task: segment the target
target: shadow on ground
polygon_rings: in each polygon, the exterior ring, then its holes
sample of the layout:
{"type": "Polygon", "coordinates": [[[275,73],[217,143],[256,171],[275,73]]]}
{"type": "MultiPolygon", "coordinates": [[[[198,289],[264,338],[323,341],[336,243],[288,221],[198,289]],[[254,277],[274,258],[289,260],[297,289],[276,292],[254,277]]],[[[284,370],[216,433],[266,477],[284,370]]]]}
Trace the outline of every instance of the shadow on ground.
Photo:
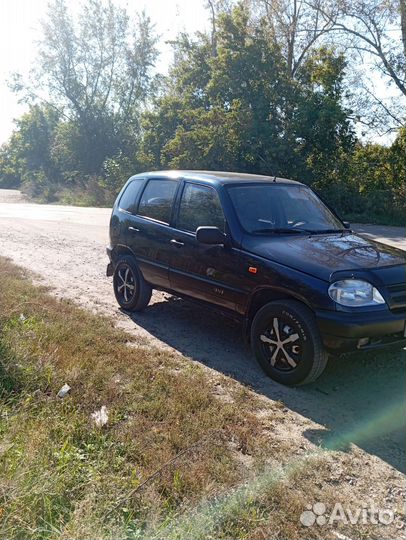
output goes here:
{"type": "Polygon", "coordinates": [[[310,385],[297,388],[288,388],[275,383],[264,375],[252,355],[248,346],[243,343],[239,324],[221,315],[184,300],[169,297],[169,299],[149,306],[144,312],[130,315],[133,321],[161,340],[185,355],[213,369],[223,373],[251,387],[255,391],[275,400],[282,400],[289,408],[322,425],[326,429],[310,430],[304,434],[313,442],[325,448],[344,450],[353,443],[369,453],[377,456],[401,471],[404,470],[405,455],[404,434],[405,430],[403,381],[404,373],[402,352],[367,353],[330,360],[328,367],[319,380],[310,385]]]}

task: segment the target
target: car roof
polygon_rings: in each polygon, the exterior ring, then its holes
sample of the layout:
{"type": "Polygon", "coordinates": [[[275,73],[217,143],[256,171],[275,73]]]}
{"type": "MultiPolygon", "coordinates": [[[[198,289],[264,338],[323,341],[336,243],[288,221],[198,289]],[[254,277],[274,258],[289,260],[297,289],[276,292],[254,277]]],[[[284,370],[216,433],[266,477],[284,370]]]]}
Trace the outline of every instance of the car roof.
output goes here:
{"type": "Polygon", "coordinates": [[[221,171],[189,170],[164,170],[162,171],[155,171],[138,174],[136,176],[151,178],[181,178],[202,181],[211,184],[230,184],[238,182],[253,183],[263,182],[265,183],[274,182],[286,184],[301,184],[300,182],[278,177],[244,173],[221,171]]]}

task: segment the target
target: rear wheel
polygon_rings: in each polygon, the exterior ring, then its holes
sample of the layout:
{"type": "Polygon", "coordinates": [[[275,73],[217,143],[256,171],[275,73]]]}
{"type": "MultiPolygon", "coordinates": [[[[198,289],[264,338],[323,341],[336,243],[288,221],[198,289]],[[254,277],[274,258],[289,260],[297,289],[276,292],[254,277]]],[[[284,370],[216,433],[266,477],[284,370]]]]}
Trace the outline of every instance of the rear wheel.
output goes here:
{"type": "Polygon", "coordinates": [[[296,385],[305,384],[313,381],[319,377],[326,367],[328,356],[323,346],[314,316],[311,310],[299,302],[291,300],[271,302],[258,311],[253,321],[251,329],[251,342],[254,354],[262,368],[273,380],[286,385],[296,385]]]}
{"type": "Polygon", "coordinates": [[[146,283],[142,275],[137,266],[135,259],[130,256],[124,256],[117,262],[113,277],[113,286],[116,299],[121,307],[129,311],[142,311],[148,304],[152,294],[152,289],[150,285],[146,283]]]}

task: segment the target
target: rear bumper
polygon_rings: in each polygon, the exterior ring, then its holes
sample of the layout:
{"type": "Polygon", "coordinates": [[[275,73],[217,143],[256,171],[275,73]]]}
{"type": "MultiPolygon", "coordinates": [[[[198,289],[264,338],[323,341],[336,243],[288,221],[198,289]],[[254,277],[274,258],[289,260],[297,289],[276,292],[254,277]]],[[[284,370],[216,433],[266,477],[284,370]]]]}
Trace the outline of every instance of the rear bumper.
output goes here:
{"type": "Polygon", "coordinates": [[[109,258],[109,262],[106,269],[106,275],[108,276],[112,276],[114,273],[114,266],[112,254],[112,248],[109,246],[106,247],[106,252],[109,258]]]}
{"type": "Polygon", "coordinates": [[[341,351],[376,349],[391,346],[396,346],[401,347],[406,345],[405,332],[406,313],[393,313],[387,309],[381,311],[365,312],[357,314],[352,313],[325,311],[316,312],[316,317],[318,325],[325,347],[330,350],[341,351]]]}

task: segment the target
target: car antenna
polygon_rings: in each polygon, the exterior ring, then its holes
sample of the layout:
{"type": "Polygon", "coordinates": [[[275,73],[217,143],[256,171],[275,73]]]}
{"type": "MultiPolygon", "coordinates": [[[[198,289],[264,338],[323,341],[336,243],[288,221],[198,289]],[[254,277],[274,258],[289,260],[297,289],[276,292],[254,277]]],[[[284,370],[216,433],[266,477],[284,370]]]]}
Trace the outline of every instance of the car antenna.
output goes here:
{"type": "MultiPolygon", "coordinates": [[[[271,170],[269,171],[272,175],[272,167],[269,163],[267,159],[265,159],[260,155],[262,154],[258,154],[259,159],[271,170]]],[[[276,173],[273,178],[273,182],[276,182],[276,173]]]]}

